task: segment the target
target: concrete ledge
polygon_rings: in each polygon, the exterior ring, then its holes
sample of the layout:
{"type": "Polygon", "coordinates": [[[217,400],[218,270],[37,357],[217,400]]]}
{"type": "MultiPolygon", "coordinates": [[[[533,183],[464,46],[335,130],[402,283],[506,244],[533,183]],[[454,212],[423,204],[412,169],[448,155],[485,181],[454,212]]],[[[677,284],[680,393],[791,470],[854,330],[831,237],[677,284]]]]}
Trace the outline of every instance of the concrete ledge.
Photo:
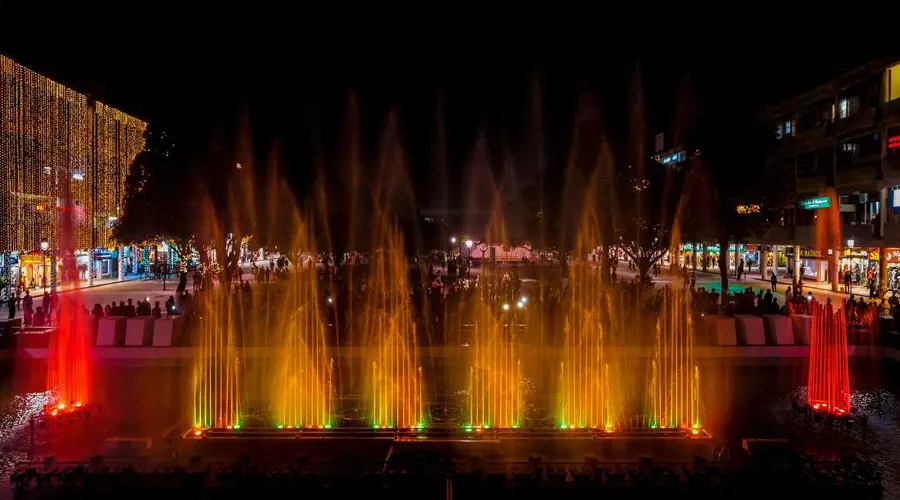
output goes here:
{"type": "Polygon", "coordinates": [[[147,346],[151,345],[153,328],[154,318],[150,316],[143,316],[141,317],[129,318],[126,322],[125,346],[130,346],[134,347],[147,346]]]}
{"type": "Polygon", "coordinates": [[[810,345],[812,319],[811,315],[794,314],[790,316],[792,324],[794,339],[794,343],[797,345],[810,345]]]}
{"type": "Polygon", "coordinates": [[[108,347],[124,345],[126,328],[126,322],[127,318],[124,316],[111,316],[99,319],[96,346],[108,347]]]}
{"type": "Polygon", "coordinates": [[[737,336],[734,318],[722,315],[706,315],[704,318],[706,333],[709,340],[708,344],[719,346],[737,346],[737,336]]]}
{"type": "Polygon", "coordinates": [[[765,331],[766,343],[769,345],[794,345],[794,334],[791,319],[783,315],[764,315],[763,320],[765,331]]]}
{"type": "Polygon", "coordinates": [[[762,318],[754,315],[734,315],[735,320],[739,344],[750,346],[757,346],[766,345],[766,340],[764,327],[762,318]]]}
{"type": "Polygon", "coordinates": [[[153,347],[173,347],[181,344],[180,339],[183,329],[184,320],[182,316],[168,316],[157,319],[154,323],[152,345],[153,347]]]}

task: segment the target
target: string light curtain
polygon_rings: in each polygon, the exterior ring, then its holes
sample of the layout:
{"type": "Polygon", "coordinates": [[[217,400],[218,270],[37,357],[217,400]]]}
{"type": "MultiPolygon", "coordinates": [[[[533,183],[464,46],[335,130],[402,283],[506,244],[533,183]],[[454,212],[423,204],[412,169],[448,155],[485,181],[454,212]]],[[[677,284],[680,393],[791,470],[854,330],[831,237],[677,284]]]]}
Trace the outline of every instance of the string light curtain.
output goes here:
{"type": "Polygon", "coordinates": [[[147,123],[98,102],[91,102],[87,97],[42,76],[0,54],[0,251],[31,251],[39,248],[41,240],[46,238],[52,248],[57,248],[59,213],[71,213],[74,230],[74,246],[82,250],[97,247],[115,247],[111,237],[111,223],[121,215],[125,180],[133,160],[144,146],[143,134],[147,123]]]}

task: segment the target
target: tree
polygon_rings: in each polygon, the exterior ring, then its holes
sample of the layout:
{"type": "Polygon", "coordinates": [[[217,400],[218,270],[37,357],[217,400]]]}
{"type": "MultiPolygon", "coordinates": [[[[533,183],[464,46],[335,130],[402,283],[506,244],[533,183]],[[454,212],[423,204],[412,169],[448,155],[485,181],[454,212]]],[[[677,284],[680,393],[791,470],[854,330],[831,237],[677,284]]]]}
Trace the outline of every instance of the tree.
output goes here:
{"type": "Polygon", "coordinates": [[[704,212],[712,215],[704,221],[710,225],[720,250],[719,267],[723,300],[728,289],[728,250],[731,242],[738,243],[751,236],[761,236],[772,222],[767,216],[769,209],[778,207],[780,187],[764,174],[767,139],[765,129],[757,119],[753,107],[741,100],[710,90],[698,107],[697,116],[685,141],[687,150],[693,152],[689,168],[697,170],[697,174],[709,188],[706,197],[697,196],[691,209],[693,213],[704,212]],[[745,214],[737,212],[738,205],[761,205],[758,213],[745,214]]]}
{"type": "Polygon", "coordinates": [[[181,260],[186,260],[191,254],[195,230],[195,217],[198,201],[183,178],[188,165],[181,150],[177,149],[171,136],[164,130],[150,126],[145,133],[146,144],[144,149],[135,159],[126,180],[123,215],[118,219],[114,229],[114,238],[122,243],[139,244],[166,241],[181,260]]]}

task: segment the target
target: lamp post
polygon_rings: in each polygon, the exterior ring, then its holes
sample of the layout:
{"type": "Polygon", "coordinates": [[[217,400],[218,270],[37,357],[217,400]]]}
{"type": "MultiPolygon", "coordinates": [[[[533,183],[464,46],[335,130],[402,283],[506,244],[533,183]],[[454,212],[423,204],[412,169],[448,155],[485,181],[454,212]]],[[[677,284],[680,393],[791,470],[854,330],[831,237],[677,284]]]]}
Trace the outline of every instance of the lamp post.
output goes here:
{"type": "Polygon", "coordinates": [[[42,289],[46,291],[46,270],[46,254],[49,247],[48,239],[42,237],[40,244],[42,255],[42,276],[41,280],[42,284],[42,289]]]}
{"type": "Polygon", "coordinates": [[[167,290],[166,289],[166,276],[168,272],[169,252],[169,247],[167,243],[163,241],[160,246],[161,250],[166,253],[166,257],[162,272],[163,276],[163,291],[167,290]]]}

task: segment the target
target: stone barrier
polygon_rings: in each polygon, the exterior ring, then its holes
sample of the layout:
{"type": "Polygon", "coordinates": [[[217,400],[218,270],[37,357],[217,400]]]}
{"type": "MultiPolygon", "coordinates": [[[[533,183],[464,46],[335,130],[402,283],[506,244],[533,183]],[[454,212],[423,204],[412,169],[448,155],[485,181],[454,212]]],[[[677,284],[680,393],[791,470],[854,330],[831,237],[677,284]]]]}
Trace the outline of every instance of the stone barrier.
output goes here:
{"type": "Polygon", "coordinates": [[[762,345],[766,345],[766,341],[763,321],[761,317],[753,315],[739,315],[734,316],[738,338],[739,345],[751,345],[755,346],[762,345]]]}
{"type": "Polygon", "coordinates": [[[125,341],[126,325],[127,318],[124,316],[108,316],[100,319],[98,323],[97,339],[95,345],[99,347],[104,347],[123,346],[125,341]]]}
{"type": "Polygon", "coordinates": [[[706,315],[704,318],[708,339],[712,345],[723,346],[733,346],[737,345],[737,336],[734,318],[722,315],[706,315]]]}
{"type": "Polygon", "coordinates": [[[794,337],[794,343],[797,345],[802,345],[806,346],[810,345],[812,321],[812,315],[793,314],[795,315],[791,315],[792,328],[794,337]]]}
{"type": "Polygon", "coordinates": [[[171,347],[181,345],[180,341],[183,334],[183,330],[184,320],[183,316],[168,316],[157,319],[153,323],[153,333],[152,346],[157,347],[171,347]]]}
{"type": "Polygon", "coordinates": [[[765,328],[765,335],[767,344],[772,345],[791,345],[795,344],[792,322],[790,317],[783,315],[778,314],[774,315],[764,315],[763,320],[765,328]]]}
{"type": "Polygon", "coordinates": [[[138,316],[140,317],[129,318],[126,323],[125,346],[150,346],[152,342],[154,323],[154,318],[151,316],[138,316]]]}

